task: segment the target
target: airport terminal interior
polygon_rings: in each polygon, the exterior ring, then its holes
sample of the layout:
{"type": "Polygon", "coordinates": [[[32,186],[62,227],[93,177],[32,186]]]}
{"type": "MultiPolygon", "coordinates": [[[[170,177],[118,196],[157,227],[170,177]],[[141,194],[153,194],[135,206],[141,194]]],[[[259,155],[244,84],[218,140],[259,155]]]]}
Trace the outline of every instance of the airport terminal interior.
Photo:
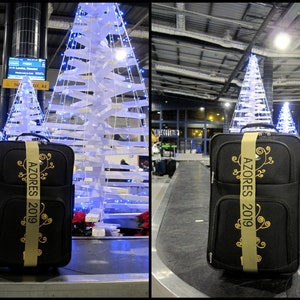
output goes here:
{"type": "MultiPolygon", "coordinates": [[[[33,201],[40,201],[40,222],[29,208],[23,220],[17,221],[16,227],[26,230],[22,238],[3,219],[5,212],[1,212],[1,223],[7,226],[1,229],[0,298],[149,298],[150,251],[149,242],[149,173],[147,169],[149,162],[148,134],[149,128],[148,70],[149,66],[149,3],[78,2],[14,3],[0,3],[1,95],[0,99],[1,146],[8,145],[13,141],[22,146],[31,139],[41,149],[43,144],[49,152],[39,154],[40,163],[45,168],[40,170],[40,183],[34,188],[41,189],[41,196],[33,201]],[[17,260],[5,245],[15,240],[11,251],[17,254],[17,260]],[[56,143],[63,144],[74,152],[65,152],[56,143]],[[57,210],[46,210],[57,202],[57,210]],[[46,191],[45,182],[55,185],[46,191]],[[51,254],[51,249],[55,250],[56,256],[51,254]],[[52,258],[47,261],[47,252],[52,258]],[[55,192],[54,200],[49,196],[55,192]]],[[[18,166],[22,168],[18,178],[25,178],[22,183],[30,181],[30,174],[21,159],[18,166]]],[[[24,206],[30,207],[32,200],[28,192],[24,197],[24,206]]],[[[27,151],[25,161],[30,161],[27,151]]],[[[26,190],[18,186],[14,190],[26,190]]]]}
{"type": "Polygon", "coordinates": [[[151,297],[174,298],[288,298],[299,297],[299,271],[283,274],[263,274],[234,272],[211,267],[207,259],[209,219],[211,190],[211,140],[214,135],[242,133],[247,123],[269,123],[271,130],[298,136],[299,124],[299,65],[300,61],[299,50],[299,3],[233,2],[191,2],[179,3],[167,2],[161,3],[153,2],[151,8],[151,46],[152,68],[151,93],[151,125],[156,143],[161,145],[161,153],[152,155],[154,171],[151,176],[152,229],[151,250],[151,297]],[[176,172],[170,176],[167,170],[163,174],[160,160],[176,160],[176,172]],[[254,118],[249,120],[250,110],[258,103],[262,104],[254,118]],[[288,38],[277,43],[278,36],[288,38]],[[282,124],[288,125],[283,131],[282,124]]]}
{"type": "MultiPolygon", "coordinates": [[[[173,2],[143,1],[134,3],[92,2],[0,3],[0,62],[1,68],[0,115],[1,137],[4,142],[18,138],[21,132],[39,133],[53,141],[70,145],[75,155],[73,172],[74,204],[68,220],[72,223],[70,239],[72,251],[70,261],[63,266],[35,267],[7,266],[0,253],[0,297],[7,298],[252,298],[299,298],[299,271],[282,274],[236,273],[214,268],[207,262],[207,254],[211,189],[211,139],[217,134],[241,134],[249,122],[276,131],[297,136],[300,129],[300,2],[173,2]]],[[[33,251],[24,251],[20,258],[26,260],[29,252],[38,262],[36,246],[33,251]]],[[[0,239],[2,246],[5,233],[2,228],[0,239]]],[[[29,247],[24,234],[20,241],[29,247]]]]}

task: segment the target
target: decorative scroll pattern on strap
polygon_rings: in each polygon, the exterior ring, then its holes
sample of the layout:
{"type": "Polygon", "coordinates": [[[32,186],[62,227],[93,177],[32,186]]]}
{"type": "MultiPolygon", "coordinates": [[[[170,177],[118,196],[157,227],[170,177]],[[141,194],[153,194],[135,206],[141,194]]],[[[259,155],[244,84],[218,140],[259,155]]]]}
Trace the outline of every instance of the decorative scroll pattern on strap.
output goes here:
{"type": "Polygon", "coordinates": [[[37,266],[39,234],[40,205],[40,177],[39,154],[39,147],[37,141],[25,141],[26,155],[27,183],[26,208],[26,218],[25,241],[25,249],[23,257],[24,261],[24,266],[37,266]]]}
{"type": "Polygon", "coordinates": [[[243,134],[241,146],[241,159],[240,194],[240,207],[241,229],[242,253],[242,265],[244,271],[257,272],[257,262],[256,227],[256,205],[255,201],[256,191],[256,143],[258,132],[249,132],[243,134]]]}

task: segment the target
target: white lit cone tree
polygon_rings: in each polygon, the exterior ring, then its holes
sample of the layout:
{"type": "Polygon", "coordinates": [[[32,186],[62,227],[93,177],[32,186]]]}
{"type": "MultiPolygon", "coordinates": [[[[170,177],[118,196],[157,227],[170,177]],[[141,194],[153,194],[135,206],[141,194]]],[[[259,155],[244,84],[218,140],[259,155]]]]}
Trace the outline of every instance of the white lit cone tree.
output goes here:
{"type": "MultiPolygon", "coordinates": [[[[138,165],[122,165],[118,163],[113,163],[112,157],[122,155],[149,156],[148,137],[149,131],[146,116],[149,104],[147,90],[131,45],[118,5],[114,3],[79,3],[68,46],[64,54],[63,61],[45,118],[45,125],[49,127],[51,140],[71,145],[75,153],[75,168],[74,172],[75,194],[75,208],[84,209],[93,209],[91,213],[96,211],[96,215],[113,203],[138,208],[143,212],[149,208],[148,186],[149,172],[141,172],[138,165]],[[146,195],[133,193],[133,187],[144,187],[147,191],[146,195]],[[109,171],[112,167],[121,171],[109,171]],[[133,77],[134,72],[139,75],[133,77]],[[129,168],[131,172],[124,170],[129,168]],[[122,54],[123,58],[117,57],[122,54]]],[[[139,214],[139,210],[131,216],[139,214]]]]}
{"type": "MultiPolygon", "coordinates": [[[[23,133],[31,133],[38,134],[43,136],[48,137],[49,132],[43,124],[44,116],[37,98],[35,90],[31,81],[28,76],[24,76],[21,81],[15,97],[9,112],[8,117],[3,130],[3,138],[10,140],[15,140],[17,136],[23,133]]],[[[22,140],[28,139],[32,139],[32,137],[22,137],[22,140]]]]}
{"type": "MultiPolygon", "coordinates": [[[[252,54],[250,56],[244,79],[242,85],[238,101],[235,108],[229,129],[230,133],[240,132],[241,128],[247,124],[256,123],[261,123],[273,125],[272,116],[270,109],[269,109],[261,76],[258,63],[256,56],[252,54]]],[[[251,130],[255,130],[255,128],[249,128],[244,131],[251,130]]]]}
{"type": "Polygon", "coordinates": [[[293,119],[292,114],[290,110],[289,103],[287,102],[285,102],[282,107],[280,111],[276,128],[279,132],[291,134],[295,134],[297,135],[298,133],[296,129],[295,124],[293,119]]]}

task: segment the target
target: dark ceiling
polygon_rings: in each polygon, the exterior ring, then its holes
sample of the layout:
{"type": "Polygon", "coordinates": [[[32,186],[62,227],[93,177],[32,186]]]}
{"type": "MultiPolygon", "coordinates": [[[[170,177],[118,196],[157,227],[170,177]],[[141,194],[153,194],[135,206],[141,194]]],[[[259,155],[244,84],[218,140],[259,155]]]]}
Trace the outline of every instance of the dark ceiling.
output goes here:
{"type": "MultiPolygon", "coordinates": [[[[62,55],[66,48],[72,26],[79,2],[48,2],[48,13],[47,48],[47,69],[59,69],[62,62],[62,55]]],[[[134,49],[134,52],[140,68],[144,69],[143,77],[148,78],[149,60],[149,3],[138,2],[136,3],[119,3],[119,9],[123,14],[123,21],[125,22],[128,35],[131,39],[131,44],[134,49]]],[[[7,8],[6,3],[0,3],[0,54],[3,52],[4,30],[6,9],[7,8]]],[[[0,63],[2,66],[2,54],[0,57],[0,63]]]]}
{"type": "Polygon", "coordinates": [[[227,102],[236,103],[244,77],[250,52],[257,56],[262,78],[265,83],[268,75],[271,85],[266,90],[266,96],[272,100],[274,104],[284,101],[289,101],[295,104],[300,102],[300,3],[290,2],[185,2],[178,3],[169,2],[153,2],[151,8],[151,53],[152,75],[151,85],[152,103],[165,101],[170,105],[180,103],[202,103],[213,104],[227,102]],[[285,51],[276,50],[272,43],[275,35],[280,30],[284,30],[292,36],[291,46],[285,51]]]}
{"type": "MultiPolygon", "coordinates": [[[[250,53],[254,53],[258,58],[263,80],[271,74],[272,82],[271,96],[274,104],[284,101],[289,101],[295,104],[300,102],[300,3],[292,2],[143,2],[132,3],[119,3],[134,52],[140,66],[144,71],[143,76],[149,80],[149,49],[151,53],[151,101],[166,99],[170,101],[188,103],[206,103],[211,104],[237,101],[247,65],[250,53]],[[275,33],[280,30],[288,31],[292,37],[292,43],[287,51],[276,50],[272,44],[275,33]]],[[[66,48],[72,25],[78,6],[78,2],[48,2],[48,9],[49,14],[47,36],[47,53],[48,69],[59,69],[62,61],[62,55],[66,48]]],[[[3,50],[6,3],[0,3],[0,54],[3,50]]],[[[0,63],[2,65],[2,55],[0,55],[0,63]]]]}

